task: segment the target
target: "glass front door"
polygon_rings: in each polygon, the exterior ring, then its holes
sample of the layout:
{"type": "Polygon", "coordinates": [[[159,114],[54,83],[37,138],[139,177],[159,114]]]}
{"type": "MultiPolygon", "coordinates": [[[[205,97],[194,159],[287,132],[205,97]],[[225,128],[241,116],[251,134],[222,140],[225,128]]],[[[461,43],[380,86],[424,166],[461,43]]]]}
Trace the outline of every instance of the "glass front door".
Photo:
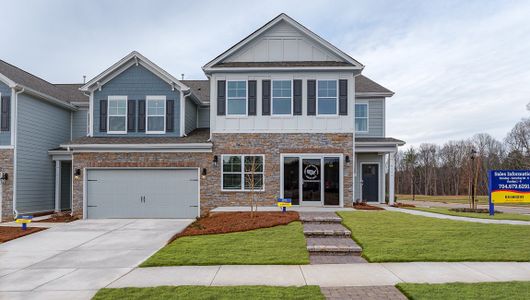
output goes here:
{"type": "Polygon", "coordinates": [[[321,158],[317,159],[302,159],[302,201],[305,203],[320,203],[322,198],[321,187],[321,158]]]}

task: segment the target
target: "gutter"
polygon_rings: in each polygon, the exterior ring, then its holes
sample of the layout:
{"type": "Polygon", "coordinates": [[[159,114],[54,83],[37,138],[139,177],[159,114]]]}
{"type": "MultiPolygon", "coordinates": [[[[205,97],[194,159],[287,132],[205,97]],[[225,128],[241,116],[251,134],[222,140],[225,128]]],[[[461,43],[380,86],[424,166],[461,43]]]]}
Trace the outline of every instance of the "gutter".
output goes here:
{"type": "Polygon", "coordinates": [[[23,90],[20,92],[26,92],[47,100],[47,101],[62,107],[65,108],[76,111],[78,110],[76,106],[48,95],[37,91],[19,84],[18,84],[13,88],[20,88],[23,90]]]}

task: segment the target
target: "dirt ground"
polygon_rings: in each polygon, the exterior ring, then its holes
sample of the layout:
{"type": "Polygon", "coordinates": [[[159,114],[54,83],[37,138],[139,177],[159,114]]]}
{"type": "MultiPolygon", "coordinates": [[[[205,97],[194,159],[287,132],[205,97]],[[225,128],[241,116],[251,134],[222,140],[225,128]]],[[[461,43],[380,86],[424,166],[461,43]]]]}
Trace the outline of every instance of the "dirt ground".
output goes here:
{"type": "Polygon", "coordinates": [[[22,230],[21,226],[19,227],[8,227],[0,226],[0,243],[3,243],[17,238],[37,232],[43,230],[47,229],[45,228],[30,227],[25,230],[22,230]]]}
{"type": "Polygon", "coordinates": [[[252,218],[250,216],[250,212],[224,212],[222,213],[215,213],[199,219],[190,225],[182,232],[176,235],[171,241],[179,237],[184,236],[214,234],[236,232],[247,231],[255,229],[272,227],[279,225],[285,225],[294,221],[299,220],[299,216],[297,212],[288,212],[284,213],[280,212],[255,212],[252,218]]]}

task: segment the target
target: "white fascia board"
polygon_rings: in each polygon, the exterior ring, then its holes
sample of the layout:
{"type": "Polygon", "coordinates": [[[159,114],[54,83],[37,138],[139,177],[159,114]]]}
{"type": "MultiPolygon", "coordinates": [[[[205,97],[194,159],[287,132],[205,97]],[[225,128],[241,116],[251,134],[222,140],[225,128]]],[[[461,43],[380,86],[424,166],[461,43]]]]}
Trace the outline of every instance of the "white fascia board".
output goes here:
{"type": "Polygon", "coordinates": [[[175,143],[171,144],[67,144],[61,145],[62,148],[66,148],[74,150],[75,152],[79,152],[79,150],[114,150],[118,151],[133,150],[195,150],[211,150],[213,146],[212,143],[175,143]]]}
{"type": "Polygon", "coordinates": [[[203,71],[207,73],[212,70],[212,66],[223,60],[243,47],[267,30],[281,21],[285,21],[319,43],[330,51],[348,62],[352,63],[357,69],[363,69],[364,65],[354,59],[333,45],[310,30],[284,13],[282,13],[248,36],[203,66],[203,71]]]}
{"type": "Polygon", "coordinates": [[[381,146],[401,146],[405,145],[405,142],[355,142],[356,145],[360,147],[364,147],[381,146]]]}
{"type": "Polygon", "coordinates": [[[332,66],[328,67],[322,66],[317,67],[233,67],[235,68],[227,67],[219,67],[204,69],[204,72],[209,73],[224,72],[222,73],[239,72],[243,72],[276,71],[291,71],[295,72],[314,71],[346,71],[359,70],[359,67],[351,66],[346,66],[340,67],[332,66]]]}
{"type": "Polygon", "coordinates": [[[4,75],[0,73],[0,81],[4,82],[4,83],[9,86],[7,87],[13,88],[17,85],[16,83],[4,75]]]}
{"type": "Polygon", "coordinates": [[[392,92],[357,92],[355,93],[356,97],[391,97],[395,94],[392,92]]]}
{"type": "Polygon", "coordinates": [[[36,96],[45,100],[51,103],[61,107],[76,111],[78,110],[78,107],[69,103],[50,96],[46,94],[37,91],[22,85],[17,84],[15,88],[23,89],[23,93],[25,93],[36,96]]]}
{"type": "Polygon", "coordinates": [[[130,66],[128,63],[130,60],[134,64],[141,64],[155,74],[170,84],[175,84],[179,90],[185,90],[190,89],[179,80],[148,59],[135,50],[98,75],[89,81],[78,90],[85,91],[89,91],[94,90],[93,86],[95,85],[104,78],[107,77],[116,71],[121,70],[118,74],[122,72],[130,66]],[[126,64],[128,67],[124,69],[121,67],[126,64]]]}

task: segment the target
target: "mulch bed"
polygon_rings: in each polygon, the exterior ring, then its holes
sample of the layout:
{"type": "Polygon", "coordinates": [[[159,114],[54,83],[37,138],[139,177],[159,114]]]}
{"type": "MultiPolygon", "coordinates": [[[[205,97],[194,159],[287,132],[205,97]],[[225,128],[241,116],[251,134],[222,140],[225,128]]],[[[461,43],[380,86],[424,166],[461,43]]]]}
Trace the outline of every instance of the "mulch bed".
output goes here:
{"type": "Polygon", "coordinates": [[[288,212],[284,213],[280,212],[255,212],[252,218],[250,216],[250,212],[225,212],[221,213],[215,213],[198,219],[187,227],[184,231],[174,236],[169,242],[170,243],[179,237],[186,236],[214,234],[237,232],[247,231],[262,228],[267,228],[279,225],[285,225],[295,221],[299,220],[299,214],[296,212],[288,212]]]}
{"type": "MultiPolygon", "coordinates": [[[[489,214],[489,210],[487,209],[475,208],[477,209],[467,208],[451,208],[448,210],[456,212],[473,213],[482,213],[489,214]]],[[[494,213],[496,214],[501,213],[503,212],[495,210],[494,213]]]]}
{"type": "Polygon", "coordinates": [[[395,204],[391,206],[394,207],[401,208],[406,207],[412,207],[410,208],[416,207],[415,205],[411,204],[400,203],[396,202],[397,203],[393,203],[395,204]]]}
{"type": "Polygon", "coordinates": [[[3,243],[23,236],[47,229],[48,228],[29,227],[25,230],[22,230],[21,226],[19,227],[14,227],[0,226],[0,243],[3,243]]]}
{"type": "Polygon", "coordinates": [[[354,203],[353,207],[354,209],[363,210],[384,210],[384,208],[376,206],[373,206],[363,202],[359,203],[354,203]]]}
{"type": "Polygon", "coordinates": [[[68,223],[79,219],[78,217],[69,215],[70,214],[66,214],[62,215],[52,215],[50,218],[37,221],[32,221],[35,222],[56,223],[68,223]]]}

